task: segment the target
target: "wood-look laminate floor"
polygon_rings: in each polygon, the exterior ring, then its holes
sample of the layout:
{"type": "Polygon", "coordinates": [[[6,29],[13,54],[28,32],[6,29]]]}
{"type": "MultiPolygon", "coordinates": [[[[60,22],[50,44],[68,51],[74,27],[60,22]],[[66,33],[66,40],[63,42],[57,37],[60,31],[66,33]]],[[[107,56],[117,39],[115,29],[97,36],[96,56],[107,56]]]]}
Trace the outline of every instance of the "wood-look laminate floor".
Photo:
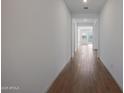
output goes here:
{"type": "Polygon", "coordinates": [[[88,46],[84,45],[86,46],[81,46],[78,50],[74,57],[66,66],[55,81],[53,83],[48,91],[48,93],[122,93],[122,92],[114,80],[108,72],[102,63],[98,60],[96,56],[96,52],[92,50],[92,46],[88,46]]]}

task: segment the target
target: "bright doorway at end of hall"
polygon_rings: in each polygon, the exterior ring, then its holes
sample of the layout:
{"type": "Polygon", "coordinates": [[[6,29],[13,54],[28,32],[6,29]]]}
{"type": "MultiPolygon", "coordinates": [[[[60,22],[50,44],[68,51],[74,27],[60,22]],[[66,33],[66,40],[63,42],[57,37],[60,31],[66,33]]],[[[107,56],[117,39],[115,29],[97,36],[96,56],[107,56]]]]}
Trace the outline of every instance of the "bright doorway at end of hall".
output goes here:
{"type": "Polygon", "coordinates": [[[91,26],[79,26],[78,29],[78,47],[84,45],[92,45],[93,43],[93,27],[91,26]]]}

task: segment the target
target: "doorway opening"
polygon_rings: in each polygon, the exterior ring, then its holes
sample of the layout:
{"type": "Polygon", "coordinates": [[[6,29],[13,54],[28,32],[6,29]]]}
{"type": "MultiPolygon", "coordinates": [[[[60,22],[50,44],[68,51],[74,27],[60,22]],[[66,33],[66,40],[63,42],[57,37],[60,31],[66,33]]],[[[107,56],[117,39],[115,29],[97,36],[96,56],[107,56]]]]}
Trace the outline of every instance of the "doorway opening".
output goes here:
{"type": "Polygon", "coordinates": [[[78,26],[78,47],[85,45],[89,46],[93,46],[93,27],[91,26],[78,26]]]}

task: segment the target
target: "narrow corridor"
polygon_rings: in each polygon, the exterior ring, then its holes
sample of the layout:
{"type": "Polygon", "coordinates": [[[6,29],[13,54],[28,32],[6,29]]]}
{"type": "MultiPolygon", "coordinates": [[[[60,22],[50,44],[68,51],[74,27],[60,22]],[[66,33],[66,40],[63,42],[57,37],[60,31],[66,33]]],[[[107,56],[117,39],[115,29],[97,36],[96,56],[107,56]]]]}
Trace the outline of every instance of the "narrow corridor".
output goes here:
{"type": "Polygon", "coordinates": [[[122,93],[123,89],[123,19],[123,0],[1,0],[1,93],[122,93]],[[99,59],[97,56],[97,50],[98,52],[99,59]]]}
{"type": "Polygon", "coordinates": [[[69,62],[63,70],[58,77],[53,83],[49,90],[48,89],[48,93],[122,93],[120,89],[117,85],[116,83],[107,70],[101,62],[96,56],[96,51],[93,51],[92,46],[90,46],[84,45],[79,48],[71,62],[69,62]]]}

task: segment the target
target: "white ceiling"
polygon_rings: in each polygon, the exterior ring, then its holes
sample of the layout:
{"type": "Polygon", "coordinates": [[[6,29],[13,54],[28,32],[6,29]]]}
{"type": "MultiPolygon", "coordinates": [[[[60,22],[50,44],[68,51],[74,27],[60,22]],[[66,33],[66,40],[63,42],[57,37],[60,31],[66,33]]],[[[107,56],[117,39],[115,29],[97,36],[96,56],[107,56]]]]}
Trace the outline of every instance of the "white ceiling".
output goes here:
{"type": "Polygon", "coordinates": [[[65,0],[65,2],[68,7],[72,13],[72,14],[76,14],[87,13],[99,13],[99,12],[102,8],[107,0],[88,0],[87,4],[83,3],[83,0],[65,0]],[[83,7],[84,7],[86,6],[89,8],[87,9],[83,9],[83,7]]]}
{"type": "Polygon", "coordinates": [[[79,31],[84,31],[82,32],[92,31],[93,27],[91,26],[82,26],[80,27],[79,25],[78,30],[79,31]]]}

